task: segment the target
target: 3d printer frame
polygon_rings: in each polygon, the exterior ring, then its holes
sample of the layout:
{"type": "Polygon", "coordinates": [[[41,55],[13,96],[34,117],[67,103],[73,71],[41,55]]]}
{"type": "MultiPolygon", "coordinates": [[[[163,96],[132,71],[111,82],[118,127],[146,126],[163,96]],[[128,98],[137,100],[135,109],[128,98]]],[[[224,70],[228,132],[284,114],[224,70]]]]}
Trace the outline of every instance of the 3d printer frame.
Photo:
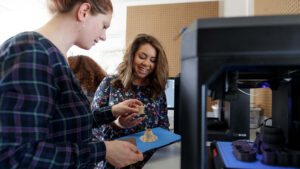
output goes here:
{"type": "MultiPolygon", "coordinates": [[[[217,98],[225,99],[229,96],[233,96],[237,88],[256,88],[261,87],[267,83],[272,90],[277,90],[279,86],[292,84],[299,87],[300,73],[300,15],[291,15],[289,16],[270,16],[248,17],[224,18],[199,19],[194,22],[182,36],[181,55],[180,100],[181,132],[182,136],[181,155],[181,169],[202,169],[206,168],[206,143],[207,139],[206,122],[206,109],[208,92],[217,98]]],[[[299,107],[296,102],[290,102],[286,100],[288,107],[280,113],[299,121],[300,119],[295,107],[299,107]],[[290,109],[290,104],[293,104],[294,109],[290,109]]],[[[287,138],[297,135],[288,129],[287,138]]],[[[287,119],[286,124],[291,120],[287,119]]]]}

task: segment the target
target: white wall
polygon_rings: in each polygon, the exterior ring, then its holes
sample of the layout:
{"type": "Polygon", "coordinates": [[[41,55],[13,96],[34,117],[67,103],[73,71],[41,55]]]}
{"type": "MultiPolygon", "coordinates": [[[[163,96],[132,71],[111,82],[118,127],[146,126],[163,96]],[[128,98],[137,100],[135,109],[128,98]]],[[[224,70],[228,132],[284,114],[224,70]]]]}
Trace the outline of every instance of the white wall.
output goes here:
{"type": "Polygon", "coordinates": [[[228,17],[245,16],[253,16],[254,14],[254,0],[220,0],[219,3],[219,16],[222,17],[228,17]]]}
{"type": "MultiPolygon", "coordinates": [[[[197,2],[208,1],[217,1],[215,0],[145,0],[112,0],[114,11],[111,26],[107,32],[107,40],[104,42],[100,42],[88,51],[80,49],[77,47],[72,47],[68,53],[68,55],[74,55],[83,54],[91,57],[103,68],[110,74],[114,73],[117,66],[122,60],[123,56],[123,51],[125,50],[126,30],[126,20],[127,6],[148,5],[158,4],[177,3],[197,2]]],[[[48,12],[45,4],[46,0],[0,0],[0,19],[1,23],[0,32],[0,44],[10,37],[18,33],[18,32],[34,30],[38,28],[47,22],[51,16],[48,12]]],[[[249,8],[251,8],[251,0],[221,0],[220,6],[225,13],[223,16],[245,16],[245,13],[249,13],[249,8]]]]}
{"type": "Polygon", "coordinates": [[[47,10],[46,5],[44,0],[0,0],[0,20],[1,24],[0,29],[0,44],[1,44],[8,38],[22,31],[27,31],[35,29],[39,27],[47,22],[50,15],[47,10]]]}

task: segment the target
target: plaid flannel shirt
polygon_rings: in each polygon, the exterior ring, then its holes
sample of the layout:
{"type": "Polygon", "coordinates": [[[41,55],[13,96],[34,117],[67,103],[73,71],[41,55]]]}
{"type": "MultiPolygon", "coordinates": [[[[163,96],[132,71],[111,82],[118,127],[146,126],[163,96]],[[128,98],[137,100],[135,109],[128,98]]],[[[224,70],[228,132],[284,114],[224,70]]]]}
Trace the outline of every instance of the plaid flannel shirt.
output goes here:
{"type": "MultiPolygon", "coordinates": [[[[93,123],[93,119],[87,99],[70,69],[62,53],[48,40],[41,35],[35,32],[23,32],[11,38],[2,44],[0,48],[0,168],[7,168],[89,168],[99,161],[104,160],[106,151],[104,142],[91,142],[91,130],[93,123]]],[[[111,111],[108,111],[106,116],[112,119],[111,111]]]]}

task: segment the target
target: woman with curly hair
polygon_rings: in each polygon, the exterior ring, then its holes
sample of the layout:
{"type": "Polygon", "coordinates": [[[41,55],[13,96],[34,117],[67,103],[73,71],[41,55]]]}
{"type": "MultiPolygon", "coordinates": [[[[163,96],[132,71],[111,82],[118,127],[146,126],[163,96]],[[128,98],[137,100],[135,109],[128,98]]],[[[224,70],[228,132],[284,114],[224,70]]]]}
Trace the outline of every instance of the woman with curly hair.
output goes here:
{"type": "MultiPolygon", "coordinates": [[[[106,76],[101,83],[96,92],[92,105],[92,109],[95,119],[101,119],[102,112],[104,112],[109,107],[121,103],[125,100],[130,99],[137,99],[144,103],[145,108],[144,111],[148,118],[141,117],[137,118],[135,113],[132,114],[119,116],[115,121],[99,126],[93,130],[94,135],[100,140],[111,140],[145,130],[145,128],[151,128],[160,127],[168,129],[169,123],[167,113],[167,107],[165,89],[168,77],[168,64],[165,52],[160,42],[153,36],[145,34],[138,34],[127,50],[122,63],[118,67],[118,74],[106,76]]],[[[144,160],[128,167],[130,168],[142,168],[145,163],[152,155],[155,151],[152,151],[144,153],[144,160]]],[[[115,168],[107,163],[103,162],[97,165],[100,168],[115,168]]]]}
{"type": "Polygon", "coordinates": [[[87,97],[90,102],[91,103],[93,99],[94,95],[95,92],[100,83],[107,74],[94,60],[87,56],[83,55],[79,55],[77,56],[72,56],[68,57],[68,62],[71,69],[82,88],[87,97]]]}

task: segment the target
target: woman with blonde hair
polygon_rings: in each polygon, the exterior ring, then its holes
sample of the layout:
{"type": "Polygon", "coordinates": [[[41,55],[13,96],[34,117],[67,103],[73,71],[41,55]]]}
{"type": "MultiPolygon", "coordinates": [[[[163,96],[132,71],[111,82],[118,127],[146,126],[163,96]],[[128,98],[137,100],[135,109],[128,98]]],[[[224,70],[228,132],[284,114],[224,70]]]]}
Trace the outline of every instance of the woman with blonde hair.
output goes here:
{"type": "MultiPolygon", "coordinates": [[[[39,30],[19,33],[6,41],[0,46],[0,162],[1,168],[48,168],[90,168],[99,161],[106,160],[111,164],[118,168],[143,160],[143,156],[136,146],[123,141],[92,142],[91,130],[93,123],[93,118],[88,100],[84,95],[67,62],[67,52],[72,45],[88,50],[100,40],[106,40],[106,30],[110,25],[113,9],[111,0],[48,0],[50,9],[53,13],[53,17],[43,26],[39,30]]],[[[135,99],[131,99],[114,106],[106,114],[106,123],[126,113],[139,112],[133,105],[142,103],[135,99]]]]}
{"type": "MultiPolygon", "coordinates": [[[[134,113],[132,114],[119,116],[114,122],[99,126],[93,130],[94,135],[100,140],[111,140],[145,130],[145,128],[151,128],[160,127],[168,129],[169,123],[167,113],[167,106],[165,92],[165,88],[168,77],[168,64],[165,52],[160,42],[153,36],[145,34],[138,34],[126,51],[123,61],[118,67],[118,74],[106,76],[101,83],[96,92],[92,105],[92,110],[96,119],[103,119],[102,115],[109,106],[121,103],[125,100],[130,99],[137,99],[144,103],[145,108],[144,112],[148,118],[139,117],[134,113]]],[[[144,154],[144,161],[138,163],[129,167],[137,168],[141,168],[154,152],[152,151],[144,154]]],[[[103,161],[97,166],[101,168],[114,168],[103,161]]]]}

